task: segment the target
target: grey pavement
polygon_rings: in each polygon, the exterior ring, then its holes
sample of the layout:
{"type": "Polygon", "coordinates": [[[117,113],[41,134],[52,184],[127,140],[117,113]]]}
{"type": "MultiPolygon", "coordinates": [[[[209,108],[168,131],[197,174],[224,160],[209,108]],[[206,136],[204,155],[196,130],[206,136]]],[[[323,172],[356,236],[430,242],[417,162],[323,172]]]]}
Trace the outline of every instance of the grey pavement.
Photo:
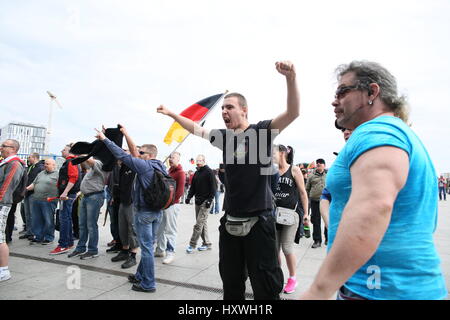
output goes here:
{"type": "MultiPolygon", "coordinates": [[[[103,227],[104,212],[100,215],[99,224],[100,239],[99,244],[99,257],[89,260],[81,260],[77,257],[69,259],[66,254],[51,257],[48,253],[56,246],[57,242],[51,245],[29,245],[28,240],[18,240],[18,231],[14,231],[13,240],[10,244],[10,258],[9,267],[12,276],[10,280],[0,283],[0,300],[50,299],[54,300],[75,299],[89,300],[132,299],[165,300],[219,300],[223,298],[221,281],[218,269],[218,232],[219,220],[223,213],[208,216],[209,233],[213,246],[212,250],[188,254],[184,251],[189,242],[195,220],[194,206],[182,204],[178,221],[178,236],[175,259],[171,265],[162,264],[163,258],[155,258],[155,273],[157,280],[157,289],[155,293],[139,293],[131,290],[131,285],[127,280],[127,275],[135,272],[136,267],[121,269],[120,262],[113,263],[110,259],[115,255],[106,253],[107,243],[112,239],[109,228],[109,218],[103,227]]],[[[326,254],[326,247],[311,249],[312,239],[302,238],[294,250],[298,261],[297,272],[298,286],[295,293],[281,296],[286,299],[294,299],[311,284],[326,254]]],[[[448,288],[450,288],[450,200],[439,202],[439,218],[437,230],[435,234],[435,242],[442,261],[442,267],[448,288]]],[[[288,275],[286,264],[283,256],[282,267],[286,282],[288,275]]],[[[22,223],[17,212],[16,217],[16,226],[21,230],[22,223]]],[[[252,293],[249,281],[247,281],[247,292],[250,299],[252,293]]],[[[56,241],[59,235],[56,231],[56,241]]]]}

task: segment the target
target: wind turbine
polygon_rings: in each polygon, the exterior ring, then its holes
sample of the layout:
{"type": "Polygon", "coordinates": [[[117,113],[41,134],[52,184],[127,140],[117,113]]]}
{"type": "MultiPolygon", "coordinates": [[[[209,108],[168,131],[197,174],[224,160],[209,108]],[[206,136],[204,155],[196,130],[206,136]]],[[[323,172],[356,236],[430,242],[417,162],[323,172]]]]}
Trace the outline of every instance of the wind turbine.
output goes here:
{"type": "Polygon", "coordinates": [[[49,91],[46,91],[48,95],[50,98],[49,111],[49,115],[47,128],[45,146],[45,154],[48,156],[50,148],[49,150],[50,141],[52,130],[52,125],[53,109],[53,105],[56,104],[62,110],[62,106],[54,94],[49,91]]]}

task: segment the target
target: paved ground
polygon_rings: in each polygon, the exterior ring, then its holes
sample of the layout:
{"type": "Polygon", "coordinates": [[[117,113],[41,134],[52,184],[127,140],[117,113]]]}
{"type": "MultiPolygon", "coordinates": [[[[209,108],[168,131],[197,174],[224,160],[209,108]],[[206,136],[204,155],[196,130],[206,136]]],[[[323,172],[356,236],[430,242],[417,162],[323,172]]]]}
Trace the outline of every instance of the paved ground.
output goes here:
{"type": "MultiPolygon", "coordinates": [[[[0,284],[0,299],[37,299],[85,299],[94,300],[123,299],[196,300],[222,300],[221,282],[218,270],[218,228],[220,215],[210,215],[208,222],[213,250],[186,255],[185,249],[189,241],[194,223],[194,210],[192,205],[182,205],[179,220],[179,233],[176,258],[172,265],[164,265],[161,258],[156,258],[155,269],[157,280],[157,291],[151,294],[134,292],[126,278],[127,274],[135,271],[136,267],[125,270],[121,269],[120,264],[109,261],[115,255],[106,253],[106,243],[110,241],[109,222],[103,227],[104,214],[99,220],[100,238],[99,245],[100,257],[84,261],[77,258],[68,259],[67,254],[56,256],[47,255],[55,246],[31,245],[25,240],[19,240],[15,231],[10,248],[11,254],[9,266],[13,278],[0,284]]],[[[298,277],[299,285],[295,293],[282,296],[290,299],[295,298],[310,285],[326,253],[326,247],[311,249],[312,240],[302,238],[300,244],[295,246],[295,251],[298,261],[298,277]]],[[[435,242],[442,261],[442,268],[449,289],[450,287],[450,201],[439,203],[440,212],[438,226],[435,236],[435,242]]],[[[286,280],[288,275],[284,259],[283,268],[286,280]]],[[[16,225],[21,229],[20,216],[16,225]]],[[[251,288],[248,282],[247,291],[251,295],[251,288]]]]}

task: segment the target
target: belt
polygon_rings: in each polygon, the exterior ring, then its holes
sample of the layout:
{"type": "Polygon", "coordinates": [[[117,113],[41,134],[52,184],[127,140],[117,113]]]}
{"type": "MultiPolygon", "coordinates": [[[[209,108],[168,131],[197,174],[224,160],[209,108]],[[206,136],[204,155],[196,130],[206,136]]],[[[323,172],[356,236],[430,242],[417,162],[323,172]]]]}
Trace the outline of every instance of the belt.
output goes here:
{"type": "Polygon", "coordinates": [[[86,197],[97,194],[103,193],[104,191],[103,190],[101,191],[94,192],[83,194],[84,197],[86,197]]]}

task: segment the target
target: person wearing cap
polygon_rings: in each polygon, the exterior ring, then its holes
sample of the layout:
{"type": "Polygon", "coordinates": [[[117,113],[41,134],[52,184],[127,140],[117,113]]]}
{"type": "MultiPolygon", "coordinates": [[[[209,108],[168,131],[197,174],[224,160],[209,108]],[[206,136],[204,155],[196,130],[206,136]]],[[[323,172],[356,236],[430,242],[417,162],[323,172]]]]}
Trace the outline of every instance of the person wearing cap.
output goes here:
{"type": "MultiPolygon", "coordinates": [[[[321,247],[322,241],[321,216],[319,207],[320,199],[323,189],[325,186],[326,175],[325,168],[325,160],[321,158],[316,160],[316,168],[312,174],[308,178],[306,185],[306,189],[308,196],[310,200],[311,214],[311,222],[313,225],[313,242],[312,248],[316,248],[321,247]]],[[[325,237],[325,245],[327,245],[328,240],[327,229],[326,227],[324,231],[325,237]]]]}

